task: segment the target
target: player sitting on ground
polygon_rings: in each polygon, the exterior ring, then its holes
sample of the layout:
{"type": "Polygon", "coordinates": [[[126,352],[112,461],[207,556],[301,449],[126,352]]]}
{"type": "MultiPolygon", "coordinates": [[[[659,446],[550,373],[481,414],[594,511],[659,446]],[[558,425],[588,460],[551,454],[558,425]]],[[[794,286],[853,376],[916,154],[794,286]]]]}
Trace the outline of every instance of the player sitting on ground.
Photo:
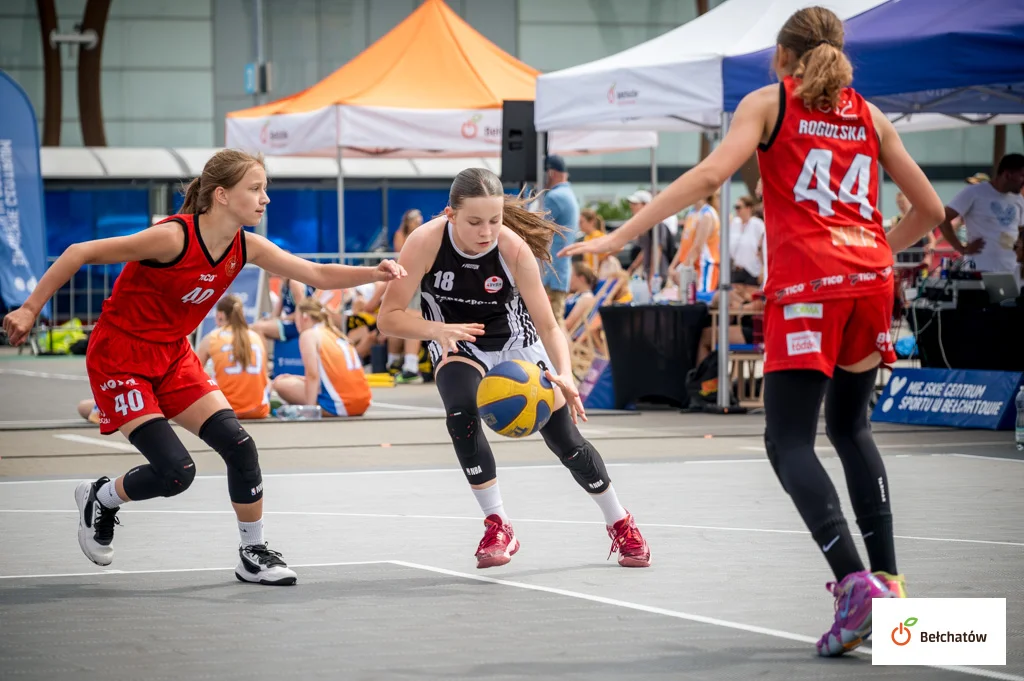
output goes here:
{"type": "Polygon", "coordinates": [[[305,372],[304,376],[281,374],[274,379],[273,386],[278,395],[289,404],[304,405],[318,405],[327,416],[361,416],[370,407],[371,391],[360,359],[354,348],[330,319],[328,314],[318,300],[311,297],[303,300],[298,307],[296,322],[300,333],[299,344],[305,372]]]}
{"type": "Polygon", "coordinates": [[[213,359],[214,379],[239,420],[260,419],[269,416],[269,381],[266,352],[262,338],[247,325],[242,301],[236,295],[227,295],[217,303],[215,314],[217,328],[201,340],[196,350],[201,365],[205,367],[208,360],[213,359]]]}

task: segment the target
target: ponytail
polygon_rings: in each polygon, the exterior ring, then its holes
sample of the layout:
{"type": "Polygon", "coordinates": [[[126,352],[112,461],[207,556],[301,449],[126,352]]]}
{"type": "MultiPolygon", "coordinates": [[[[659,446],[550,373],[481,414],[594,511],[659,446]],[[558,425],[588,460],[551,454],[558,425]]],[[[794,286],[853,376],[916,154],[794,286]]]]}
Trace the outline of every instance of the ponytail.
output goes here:
{"type": "Polygon", "coordinates": [[[197,213],[199,199],[200,179],[197,177],[190,181],[183,191],[184,196],[184,200],[179,213],[186,214],[197,213]]]}
{"type": "Polygon", "coordinates": [[[252,359],[252,346],[249,334],[249,327],[244,314],[244,306],[240,298],[235,295],[226,295],[217,304],[216,309],[227,317],[228,325],[233,334],[232,347],[232,353],[236,362],[248,368],[252,359]]]}
{"type": "Polygon", "coordinates": [[[789,50],[796,59],[793,77],[799,81],[795,94],[800,97],[809,108],[832,110],[838,107],[842,90],[851,84],[853,79],[852,65],[843,52],[844,31],[842,22],[834,12],[822,7],[808,7],[795,12],[782,27],[777,37],[777,44],[789,50]]]}
{"type": "Polygon", "coordinates": [[[544,213],[536,212],[528,210],[525,205],[533,199],[505,195],[503,210],[503,224],[513,231],[524,240],[536,258],[547,263],[552,263],[552,255],[550,249],[554,233],[564,233],[564,228],[544,218],[544,213]]]}
{"type": "Polygon", "coordinates": [[[332,320],[328,311],[316,297],[308,296],[299,303],[297,308],[300,313],[305,314],[312,318],[316,322],[325,326],[334,334],[339,338],[347,340],[347,336],[337,326],[332,320]]]}
{"type": "Polygon", "coordinates": [[[816,108],[836,109],[839,105],[842,90],[851,84],[853,79],[852,66],[842,50],[823,41],[800,57],[794,77],[801,81],[793,93],[803,99],[806,106],[816,108]]]}

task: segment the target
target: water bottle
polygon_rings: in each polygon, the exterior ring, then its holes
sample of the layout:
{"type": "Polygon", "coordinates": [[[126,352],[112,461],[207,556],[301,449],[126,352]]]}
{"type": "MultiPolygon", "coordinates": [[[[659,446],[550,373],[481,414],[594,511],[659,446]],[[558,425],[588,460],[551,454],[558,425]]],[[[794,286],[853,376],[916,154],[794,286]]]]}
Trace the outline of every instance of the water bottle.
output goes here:
{"type": "Polygon", "coordinates": [[[322,411],[320,405],[283,405],[276,410],[276,416],[283,420],[298,420],[302,421],[311,420],[318,420],[322,418],[322,411]]]}
{"type": "Polygon", "coordinates": [[[660,292],[662,288],[662,278],[660,273],[655,272],[652,278],[652,296],[660,292]]]}
{"type": "Polygon", "coordinates": [[[1015,403],[1017,411],[1015,433],[1015,437],[1016,447],[1018,451],[1024,451],[1024,386],[1021,387],[1015,399],[1015,403]]]}

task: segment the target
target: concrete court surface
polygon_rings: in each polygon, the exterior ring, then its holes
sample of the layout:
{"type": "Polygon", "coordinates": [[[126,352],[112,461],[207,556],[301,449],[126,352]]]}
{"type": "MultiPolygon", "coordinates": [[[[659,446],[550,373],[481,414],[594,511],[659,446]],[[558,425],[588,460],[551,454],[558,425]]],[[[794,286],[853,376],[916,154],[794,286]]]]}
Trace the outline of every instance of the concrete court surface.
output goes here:
{"type": "MultiPolygon", "coordinates": [[[[892,488],[899,557],[912,597],[1007,597],[1007,666],[951,669],[871,666],[868,650],[836,661],[815,658],[812,642],[830,625],[829,571],[763,456],[761,417],[685,415],[666,410],[630,415],[597,414],[582,428],[607,459],[621,500],[634,513],[652,548],[653,566],[629,571],[606,559],[609,544],[600,514],[535,436],[522,442],[493,437],[504,500],[524,547],[506,567],[477,572],[472,555],[482,532],[478,509],[456,467],[433,386],[413,386],[377,391],[375,415],[361,420],[246,425],[259,446],[265,475],[267,539],[300,573],[297,587],[269,588],[238,583],[232,575],[237,537],[219,457],[191,435],[181,434],[195,456],[200,476],[185,496],[125,506],[115,540],[116,560],[108,570],[87,562],[76,544],[73,490],[78,479],[117,474],[142,461],[121,436],[101,437],[93,426],[75,421],[74,403],[89,394],[81,359],[0,359],[0,533],[8,547],[0,559],[0,677],[16,679],[171,679],[278,677],[364,679],[553,678],[564,679],[1024,679],[1024,529],[1024,464],[1007,433],[876,427],[892,488]]],[[[838,489],[845,489],[841,465],[823,435],[817,448],[838,489]]]]}

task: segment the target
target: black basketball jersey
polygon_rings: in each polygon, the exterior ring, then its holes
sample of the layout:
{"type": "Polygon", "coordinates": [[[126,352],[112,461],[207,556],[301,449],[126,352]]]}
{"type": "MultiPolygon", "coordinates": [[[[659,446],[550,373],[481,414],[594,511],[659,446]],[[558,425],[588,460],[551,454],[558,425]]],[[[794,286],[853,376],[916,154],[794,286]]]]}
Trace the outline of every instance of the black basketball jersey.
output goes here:
{"type": "Polygon", "coordinates": [[[482,351],[504,351],[529,347],[538,341],[538,335],[516,286],[510,270],[502,259],[496,242],[489,250],[478,255],[469,255],[459,250],[454,243],[451,224],[448,222],[432,267],[421,280],[421,309],[425,319],[445,323],[482,323],[486,332],[473,344],[482,351]]]}

